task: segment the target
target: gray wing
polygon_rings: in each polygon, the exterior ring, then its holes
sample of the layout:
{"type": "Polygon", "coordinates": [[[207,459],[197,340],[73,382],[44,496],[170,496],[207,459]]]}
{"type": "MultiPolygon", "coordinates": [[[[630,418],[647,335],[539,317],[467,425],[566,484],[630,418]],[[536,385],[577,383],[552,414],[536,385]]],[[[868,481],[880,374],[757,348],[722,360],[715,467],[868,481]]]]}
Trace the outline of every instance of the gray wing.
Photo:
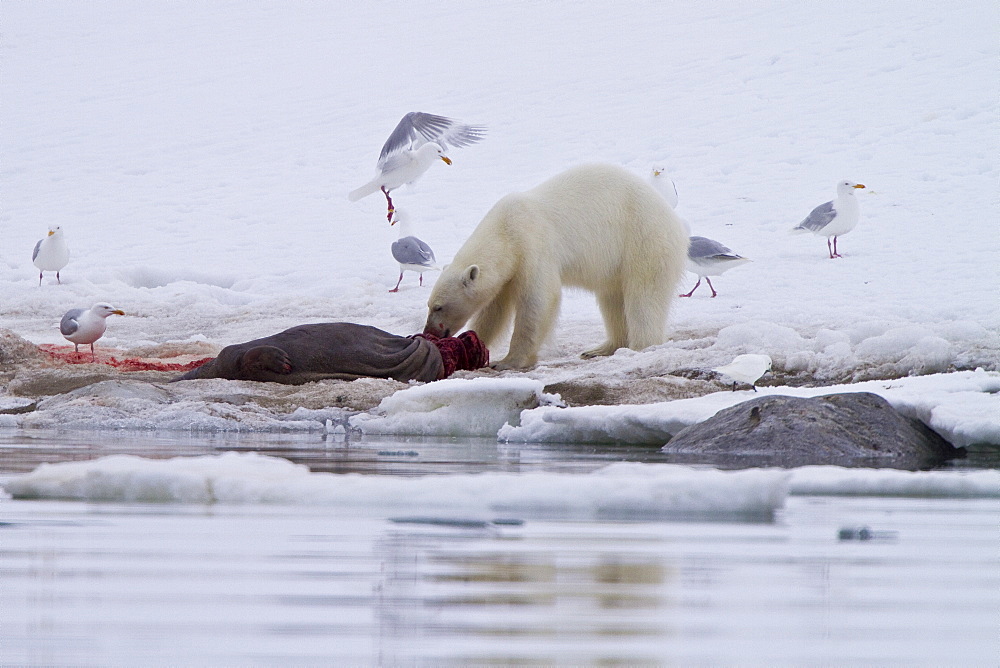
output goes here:
{"type": "Polygon", "coordinates": [[[719,242],[708,238],[697,236],[691,236],[688,253],[690,259],[694,260],[719,256],[737,258],[741,257],[731,252],[733,251],[719,242]]]}
{"type": "Polygon", "coordinates": [[[816,232],[821,230],[825,227],[836,217],[833,200],[816,207],[812,211],[795,229],[801,229],[816,232]]]}
{"type": "Polygon", "coordinates": [[[39,240],[36,244],[33,250],[32,257],[32,261],[34,261],[37,257],[41,247],[43,240],[39,240]]]}
{"type": "Polygon", "coordinates": [[[402,264],[407,264],[428,266],[432,265],[435,260],[434,253],[426,243],[413,236],[408,236],[400,239],[392,243],[391,248],[392,254],[396,261],[402,264]]]}
{"type": "Polygon", "coordinates": [[[387,159],[395,154],[427,142],[435,142],[446,148],[450,146],[463,147],[481,140],[485,134],[485,127],[466,125],[445,117],[421,112],[409,112],[399,122],[383,146],[377,166],[382,167],[387,159]]]}
{"type": "Polygon", "coordinates": [[[72,309],[63,316],[60,322],[60,332],[64,335],[71,335],[79,329],[78,320],[86,310],[84,309],[72,309]]]}

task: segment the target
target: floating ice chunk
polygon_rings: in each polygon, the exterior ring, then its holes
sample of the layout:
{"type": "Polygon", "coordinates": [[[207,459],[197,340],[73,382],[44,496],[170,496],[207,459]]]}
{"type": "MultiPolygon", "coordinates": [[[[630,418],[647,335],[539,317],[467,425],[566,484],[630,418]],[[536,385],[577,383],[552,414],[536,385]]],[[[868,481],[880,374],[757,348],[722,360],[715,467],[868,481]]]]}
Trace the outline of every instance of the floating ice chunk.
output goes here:
{"type": "Polygon", "coordinates": [[[560,401],[557,396],[544,394],[542,381],[520,378],[477,378],[473,379],[448,379],[401,390],[383,400],[373,413],[353,416],[349,424],[365,433],[452,436],[494,436],[505,423],[518,423],[521,411],[560,401]]]}
{"type": "Polygon", "coordinates": [[[305,467],[277,458],[248,453],[226,453],[221,455],[157,460],[131,456],[111,456],[89,461],[43,464],[30,473],[6,482],[6,489],[16,498],[51,498],[93,501],[191,503],[320,505],[378,516],[401,512],[426,512],[467,518],[516,513],[520,517],[647,519],[693,518],[769,520],[785,500],[789,473],[781,471],[752,470],[727,472],[663,464],[618,463],[586,474],[532,472],[435,475],[412,478],[350,474],[312,473],[305,467]]]}
{"type": "Polygon", "coordinates": [[[31,473],[6,483],[7,491],[17,498],[57,498],[96,501],[209,503],[220,501],[219,493],[232,499],[235,489],[242,489],[244,498],[257,494],[270,482],[308,478],[309,468],[282,459],[252,454],[225,453],[219,456],[181,457],[163,460],[154,460],[131,455],[115,455],[88,461],[42,464],[31,473]],[[258,490],[254,493],[248,492],[252,485],[258,490]]]}
{"type": "Polygon", "coordinates": [[[944,471],[904,471],[892,469],[877,469],[847,468],[828,466],[807,466],[793,470],[788,493],[795,495],[838,496],[925,497],[972,498],[1000,498],[1000,471],[994,470],[944,471]]]}

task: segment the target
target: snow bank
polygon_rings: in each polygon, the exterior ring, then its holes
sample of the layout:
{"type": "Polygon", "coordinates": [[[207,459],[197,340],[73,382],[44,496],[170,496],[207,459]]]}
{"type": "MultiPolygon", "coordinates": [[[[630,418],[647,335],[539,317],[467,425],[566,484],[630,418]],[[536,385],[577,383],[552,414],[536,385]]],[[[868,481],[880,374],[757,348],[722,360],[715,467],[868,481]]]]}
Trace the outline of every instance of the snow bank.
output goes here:
{"type": "Polygon", "coordinates": [[[524,378],[483,378],[467,379],[455,378],[413,387],[398,392],[384,399],[372,414],[361,414],[350,419],[350,425],[365,433],[382,434],[451,436],[494,436],[503,425],[517,422],[522,412],[543,405],[552,405],[559,402],[558,396],[542,393],[543,385],[540,381],[524,378]]]}
{"type": "Polygon", "coordinates": [[[497,433],[501,441],[529,442],[619,442],[663,444],[682,428],[709,418],[720,410],[764,394],[810,397],[842,392],[870,392],[880,395],[903,414],[923,421],[957,447],[975,444],[1000,444],[1000,373],[977,370],[966,372],[911,377],[890,381],[874,381],[814,388],[760,387],[759,391],[721,392],[695,398],[644,405],[624,406],[596,406],[565,408],[541,407],[521,413],[519,425],[506,425],[497,433]]]}
{"type": "Polygon", "coordinates": [[[227,453],[217,456],[187,457],[159,460],[130,456],[111,456],[90,461],[43,464],[34,471],[5,483],[7,491],[17,499],[38,498],[123,502],[321,505],[377,515],[421,511],[464,517],[503,512],[532,517],[645,519],[734,517],[767,519],[784,503],[788,477],[787,472],[755,470],[727,472],[658,464],[614,464],[586,475],[557,473],[437,475],[413,478],[351,474],[311,473],[307,467],[276,458],[254,454],[227,453]]]}

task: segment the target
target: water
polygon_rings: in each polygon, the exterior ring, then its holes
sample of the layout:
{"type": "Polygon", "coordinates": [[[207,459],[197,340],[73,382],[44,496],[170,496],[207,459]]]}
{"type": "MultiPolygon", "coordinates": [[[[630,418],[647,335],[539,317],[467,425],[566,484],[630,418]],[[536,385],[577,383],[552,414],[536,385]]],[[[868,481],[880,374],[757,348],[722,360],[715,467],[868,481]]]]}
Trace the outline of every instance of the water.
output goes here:
{"type": "MultiPolygon", "coordinates": [[[[667,665],[995,665],[1000,652],[1000,500],[791,497],[774,522],[625,522],[528,520],[522,523],[444,524],[399,517],[345,517],[319,507],[130,505],[0,500],[0,664],[57,665],[299,665],[457,665],[482,664],[667,665]]],[[[83,459],[122,451],[164,457],[246,448],[286,456],[320,470],[396,475],[449,472],[551,470],[584,472],[614,460],[658,461],[658,452],[640,448],[509,447],[490,442],[361,440],[347,446],[315,436],[193,438],[142,434],[95,435],[11,432],[0,432],[0,476],[30,470],[40,461],[83,459]]]]}

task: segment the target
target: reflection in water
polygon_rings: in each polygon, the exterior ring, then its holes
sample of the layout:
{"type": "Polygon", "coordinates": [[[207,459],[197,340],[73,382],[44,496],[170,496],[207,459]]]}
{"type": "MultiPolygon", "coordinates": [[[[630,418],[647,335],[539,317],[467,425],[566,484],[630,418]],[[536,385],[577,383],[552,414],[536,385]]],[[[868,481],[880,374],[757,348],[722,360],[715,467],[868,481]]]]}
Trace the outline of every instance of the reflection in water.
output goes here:
{"type": "Polygon", "coordinates": [[[129,506],[33,501],[0,501],[0,664],[138,665],[315,663],[329,665],[597,664],[811,664],[820,655],[832,664],[981,663],[1000,649],[993,620],[1000,601],[1000,574],[996,534],[997,500],[804,498],[792,498],[776,524],[543,521],[469,527],[334,517],[317,508],[129,506]],[[841,541],[838,527],[854,523],[897,534],[892,541],[841,541]]]}
{"type": "Polygon", "coordinates": [[[382,658],[387,664],[405,664],[418,659],[432,663],[515,664],[575,660],[591,663],[597,656],[615,663],[658,662],[657,652],[645,657],[620,643],[653,640],[664,636],[665,631],[656,621],[660,611],[671,606],[668,594],[678,573],[654,549],[659,539],[629,531],[629,548],[617,551],[597,538],[612,528],[587,524],[567,533],[556,525],[541,528],[543,533],[527,537],[523,531],[491,530],[464,531],[418,530],[388,532],[377,541],[376,552],[384,568],[377,601],[382,658]],[[420,639],[443,637],[455,639],[461,650],[438,643],[419,644],[420,639]]]}

